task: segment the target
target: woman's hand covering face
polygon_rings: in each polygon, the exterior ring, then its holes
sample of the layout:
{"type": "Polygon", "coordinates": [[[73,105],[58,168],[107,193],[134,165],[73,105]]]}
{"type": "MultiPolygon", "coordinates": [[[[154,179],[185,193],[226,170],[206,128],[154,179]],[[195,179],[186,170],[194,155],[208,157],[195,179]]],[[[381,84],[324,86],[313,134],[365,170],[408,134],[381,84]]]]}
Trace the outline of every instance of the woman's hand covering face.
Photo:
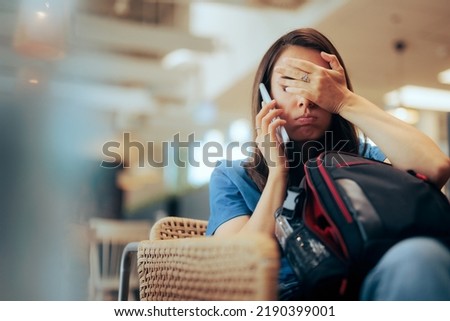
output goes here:
{"type": "Polygon", "coordinates": [[[347,97],[351,93],[346,84],[345,73],[336,56],[321,52],[321,57],[329,64],[330,68],[325,68],[306,60],[287,57],[283,59],[281,64],[275,67],[274,71],[282,75],[278,81],[279,84],[285,87],[285,91],[294,94],[299,95],[309,100],[321,108],[335,114],[339,114],[345,104],[347,97]],[[306,73],[308,81],[302,80],[306,73]]]}

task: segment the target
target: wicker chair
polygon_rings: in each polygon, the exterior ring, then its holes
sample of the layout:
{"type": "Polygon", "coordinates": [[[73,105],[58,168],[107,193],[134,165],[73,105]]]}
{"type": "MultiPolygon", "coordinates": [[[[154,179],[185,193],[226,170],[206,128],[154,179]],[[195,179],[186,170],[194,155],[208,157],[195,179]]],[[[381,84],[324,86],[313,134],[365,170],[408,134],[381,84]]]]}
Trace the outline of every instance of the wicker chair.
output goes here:
{"type": "Polygon", "coordinates": [[[144,301],[175,300],[181,301],[196,300],[275,300],[277,293],[276,288],[279,263],[277,242],[268,236],[258,234],[232,237],[205,237],[207,221],[185,218],[167,217],[160,220],[154,224],[150,233],[150,239],[139,242],[130,243],[123,252],[122,260],[121,283],[119,294],[119,300],[125,300],[128,287],[129,264],[131,255],[137,252],[137,260],[140,289],[140,300],[144,301]]]}

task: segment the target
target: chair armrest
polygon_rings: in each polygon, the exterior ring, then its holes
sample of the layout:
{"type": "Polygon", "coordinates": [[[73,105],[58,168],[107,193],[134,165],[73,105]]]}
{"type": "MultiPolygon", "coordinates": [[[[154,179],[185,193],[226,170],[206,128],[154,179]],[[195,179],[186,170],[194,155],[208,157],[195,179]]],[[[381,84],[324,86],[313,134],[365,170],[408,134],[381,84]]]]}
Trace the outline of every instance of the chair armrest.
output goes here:
{"type": "Polygon", "coordinates": [[[153,241],[154,240],[159,240],[174,239],[195,237],[204,236],[206,231],[207,221],[189,218],[176,217],[172,217],[168,216],[159,220],[153,225],[151,230],[149,239],[153,241]]]}
{"type": "Polygon", "coordinates": [[[119,301],[127,301],[129,292],[129,285],[131,269],[131,262],[132,256],[137,254],[139,242],[129,242],[125,247],[122,253],[120,264],[119,286],[119,290],[118,297],[119,301]]]}
{"type": "Polygon", "coordinates": [[[140,242],[138,250],[138,271],[140,282],[140,300],[275,300],[277,296],[277,283],[279,264],[279,256],[277,243],[274,239],[266,235],[258,234],[251,234],[229,237],[202,237],[140,242]]]}

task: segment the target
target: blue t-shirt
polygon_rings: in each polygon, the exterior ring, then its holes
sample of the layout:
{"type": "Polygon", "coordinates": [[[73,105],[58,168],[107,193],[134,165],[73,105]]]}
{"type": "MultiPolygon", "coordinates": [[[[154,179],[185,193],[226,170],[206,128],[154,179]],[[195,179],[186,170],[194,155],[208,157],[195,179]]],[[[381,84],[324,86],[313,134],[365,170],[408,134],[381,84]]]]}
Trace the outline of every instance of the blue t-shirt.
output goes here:
{"type": "MultiPolygon", "coordinates": [[[[217,228],[222,224],[236,217],[244,215],[251,215],[254,211],[260,198],[261,193],[256,185],[247,173],[243,165],[246,160],[219,161],[211,176],[209,187],[210,209],[210,216],[206,233],[208,235],[213,235],[217,228]]],[[[289,284],[295,283],[295,276],[284,256],[281,260],[281,265],[279,275],[279,281],[280,285],[289,287],[289,284]]],[[[386,156],[378,147],[368,144],[360,143],[360,152],[365,151],[362,156],[380,161],[386,160],[386,156]]]]}

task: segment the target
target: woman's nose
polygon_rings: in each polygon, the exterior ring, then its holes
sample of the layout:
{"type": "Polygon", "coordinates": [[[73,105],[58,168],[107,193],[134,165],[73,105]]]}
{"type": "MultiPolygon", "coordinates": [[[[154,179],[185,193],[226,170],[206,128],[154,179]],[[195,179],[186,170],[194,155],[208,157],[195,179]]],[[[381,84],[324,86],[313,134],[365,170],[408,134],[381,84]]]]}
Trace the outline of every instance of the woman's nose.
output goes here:
{"type": "Polygon", "coordinates": [[[298,107],[302,109],[304,108],[305,110],[308,109],[312,108],[314,105],[314,103],[313,103],[307,99],[303,97],[299,96],[297,96],[297,103],[298,107]]]}

